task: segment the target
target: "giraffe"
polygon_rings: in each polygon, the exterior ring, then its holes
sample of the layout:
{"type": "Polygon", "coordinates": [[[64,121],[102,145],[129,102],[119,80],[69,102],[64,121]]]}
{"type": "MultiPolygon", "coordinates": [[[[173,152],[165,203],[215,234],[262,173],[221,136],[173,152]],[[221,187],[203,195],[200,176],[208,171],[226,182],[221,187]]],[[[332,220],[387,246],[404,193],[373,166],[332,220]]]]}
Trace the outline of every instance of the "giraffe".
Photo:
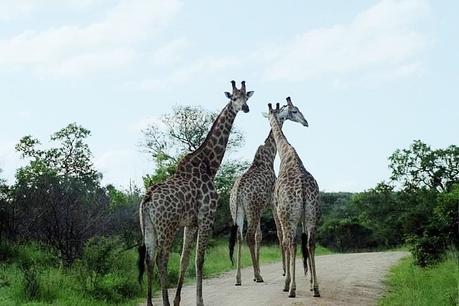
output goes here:
{"type": "MultiPolygon", "coordinates": [[[[318,222],[320,218],[320,207],[319,188],[315,179],[305,168],[295,149],[290,145],[281,129],[281,125],[276,115],[276,111],[272,109],[272,105],[268,103],[269,111],[268,116],[281,162],[278,177],[275,184],[274,193],[276,213],[281,226],[277,229],[282,232],[282,247],[285,254],[287,273],[283,291],[289,291],[289,297],[295,297],[296,293],[295,270],[296,242],[296,230],[299,222],[302,222],[302,239],[303,267],[306,275],[309,265],[311,277],[310,282],[314,297],[320,297],[319,287],[317,277],[314,254],[315,250],[315,239],[318,222]]],[[[293,110],[294,106],[289,96],[287,98],[287,106],[293,110]]]]}
{"type": "Polygon", "coordinates": [[[156,260],[162,293],[163,305],[170,305],[167,290],[167,268],[168,258],[171,246],[179,227],[184,226],[183,245],[180,263],[180,272],[174,301],[174,305],[179,305],[182,286],[190,255],[195,240],[197,244],[195,264],[196,268],[196,305],[203,305],[202,286],[204,255],[213,226],[217,204],[218,197],[213,180],[224,156],[230,132],[236,116],[239,111],[250,112],[246,101],[253,95],[253,91],[246,92],[245,82],[241,82],[241,88],[237,90],[235,81],[231,81],[233,93],[225,92],[226,97],[230,100],[216,119],[206,138],[199,148],[185,156],[178,164],[175,175],[164,182],[151,186],[146,193],[139,207],[140,224],[142,232],[143,243],[139,248],[139,281],[141,281],[146,262],[148,283],[147,298],[147,305],[152,305],[152,278],[154,262],[156,260]]]}
{"type": "MultiPolygon", "coordinates": [[[[274,161],[277,151],[273,135],[273,131],[271,130],[263,145],[259,145],[251,166],[243,175],[236,180],[230,194],[230,207],[233,223],[229,245],[231,262],[233,262],[233,253],[236,240],[238,244],[236,280],[235,286],[241,286],[241,247],[243,234],[244,217],[247,217],[247,228],[246,239],[250,250],[254,272],[254,281],[259,282],[264,282],[260,272],[259,261],[260,247],[262,236],[260,225],[260,218],[263,211],[268,208],[272,208],[272,193],[276,177],[274,170],[274,161]]],[[[278,119],[281,127],[286,120],[290,120],[307,126],[307,122],[300,110],[296,107],[290,110],[287,104],[280,109],[277,102],[278,119]]],[[[276,224],[276,227],[280,227],[278,220],[277,215],[273,213],[276,224]]],[[[282,251],[284,275],[285,275],[285,259],[282,251]]],[[[278,238],[281,246],[282,238],[279,234],[278,238]]]]}

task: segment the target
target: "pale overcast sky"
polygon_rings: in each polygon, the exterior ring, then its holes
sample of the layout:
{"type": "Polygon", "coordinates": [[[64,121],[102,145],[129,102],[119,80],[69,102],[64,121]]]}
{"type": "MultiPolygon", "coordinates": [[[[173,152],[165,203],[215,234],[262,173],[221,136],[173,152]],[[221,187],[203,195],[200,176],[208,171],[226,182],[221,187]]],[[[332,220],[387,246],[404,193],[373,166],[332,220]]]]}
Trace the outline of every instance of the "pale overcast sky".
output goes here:
{"type": "Polygon", "coordinates": [[[50,134],[75,121],[93,132],[89,142],[97,169],[103,173],[105,182],[127,187],[130,179],[140,183],[142,175],[152,171],[154,163],[138,149],[141,129],[177,104],[200,105],[209,110],[221,110],[227,102],[222,92],[230,89],[230,80],[246,80],[248,89],[256,91],[249,103],[251,110],[248,114],[239,113],[236,124],[246,135],[246,145],[231,157],[252,160],[254,153],[269,132],[269,122],[259,114],[267,110],[267,102],[282,102],[290,95],[310,123],[308,128],[290,123],[285,124],[285,133],[300,155],[306,167],[316,178],[322,191],[359,191],[369,188],[389,176],[387,157],[397,148],[407,147],[414,139],[420,139],[436,148],[459,143],[459,97],[458,93],[459,43],[459,1],[392,0],[374,1],[235,1],[82,0],[0,0],[0,160],[1,176],[13,183],[16,170],[22,163],[13,147],[23,135],[32,134],[46,145],[50,134]]]}

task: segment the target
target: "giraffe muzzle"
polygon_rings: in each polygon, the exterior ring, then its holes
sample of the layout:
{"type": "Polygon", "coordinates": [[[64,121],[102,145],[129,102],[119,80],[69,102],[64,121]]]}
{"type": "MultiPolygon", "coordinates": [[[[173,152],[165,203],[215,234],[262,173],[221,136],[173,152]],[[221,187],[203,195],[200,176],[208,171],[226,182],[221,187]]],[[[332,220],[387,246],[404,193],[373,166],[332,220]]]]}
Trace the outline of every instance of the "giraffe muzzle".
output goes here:
{"type": "Polygon", "coordinates": [[[249,111],[249,106],[245,104],[243,105],[242,106],[242,110],[244,113],[248,113],[249,111]]]}

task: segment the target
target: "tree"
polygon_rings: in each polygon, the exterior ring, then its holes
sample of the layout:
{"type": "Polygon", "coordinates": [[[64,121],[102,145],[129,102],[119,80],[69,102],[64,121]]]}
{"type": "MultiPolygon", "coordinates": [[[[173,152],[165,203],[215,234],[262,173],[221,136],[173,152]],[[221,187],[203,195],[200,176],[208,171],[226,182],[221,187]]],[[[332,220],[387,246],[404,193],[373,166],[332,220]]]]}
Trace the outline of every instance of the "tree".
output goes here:
{"type": "MultiPolygon", "coordinates": [[[[155,159],[159,158],[163,161],[171,159],[177,161],[182,155],[196,150],[204,141],[210,128],[217,117],[218,113],[209,112],[198,106],[175,106],[170,114],[161,115],[159,123],[153,123],[148,127],[142,131],[144,137],[140,144],[143,151],[149,154],[155,159]]],[[[243,135],[238,129],[233,128],[227,147],[227,151],[242,146],[244,141],[243,135]]]]}
{"type": "Polygon", "coordinates": [[[417,188],[424,187],[437,190],[443,192],[450,189],[452,185],[459,182],[459,146],[451,145],[445,149],[432,150],[431,147],[419,140],[415,140],[408,149],[397,149],[389,158],[390,164],[389,166],[392,171],[391,179],[400,183],[406,188],[417,188]]]}
{"type": "Polygon", "coordinates": [[[457,229],[457,218],[459,203],[457,188],[459,181],[459,147],[451,145],[445,149],[432,150],[429,146],[417,139],[408,149],[396,150],[389,159],[392,172],[391,179],[400,183],[404,187],[400,193],[400,200],[406,211],[403,216],[403,229],[416,263],[422,266],[427,266],[440,259],[442,254],[451,244],[458,248],[457,229]]]}
{"type": "Polygon", "coordinates": [[[73,123],[51,135],[51,141],[55,145],[48,149],[39,149],[40,142],[31,136],[26,136],[21,139],[16,148],[22,157],[29,160],[29,164],[17,170],[16,182],[11,191],[13,204],[18,211],[19,227],[19,234],[24,239],[36,239],[46,243],[55,248],[65,264],[70,264],[81,254],[85,240],[104,232],[107,221],[109,202],[106,192],[100,185],[100,176],[94,168],[91,160],[92,154],[84,140],[90,135],[90,131],[73,123]]]}

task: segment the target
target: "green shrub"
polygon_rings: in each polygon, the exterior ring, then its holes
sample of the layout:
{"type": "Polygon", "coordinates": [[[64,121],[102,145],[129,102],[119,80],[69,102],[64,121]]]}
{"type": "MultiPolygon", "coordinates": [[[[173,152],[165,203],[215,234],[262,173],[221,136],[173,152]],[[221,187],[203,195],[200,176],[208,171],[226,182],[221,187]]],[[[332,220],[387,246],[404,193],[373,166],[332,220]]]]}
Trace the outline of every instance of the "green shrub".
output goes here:
{"type": "Polygon", "coordinates": [[[361,224],[355,219],[334,219],[325,223],[319,228],[318,235],[318,242],[324,246],[337,251],[350,251],[365,250],[377,247],[380,244],[374,237],[373,231],[369,228],[361,224]]]}
{"type": "Polygon", "coordinates": [[[119,238],[113,238],[98,237],[90,240],[86,243],[82,257],[76,264],[77,277],[81,290],[95,299],[108,301],[117,303],[127,299],[138,295],[140,291],[135,274],[135,258],[132,258],[132,253],[123,252],[123,244],[119,238]]]}

